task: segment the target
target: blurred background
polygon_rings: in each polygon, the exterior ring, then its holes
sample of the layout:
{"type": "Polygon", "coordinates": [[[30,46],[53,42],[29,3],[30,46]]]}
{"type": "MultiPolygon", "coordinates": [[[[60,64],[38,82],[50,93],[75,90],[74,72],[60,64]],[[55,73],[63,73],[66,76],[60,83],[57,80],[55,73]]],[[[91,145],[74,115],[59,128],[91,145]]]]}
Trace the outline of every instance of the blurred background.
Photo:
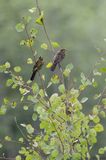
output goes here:
{"type": "MultiPolygon", "coordinates": [[[[69,52],[64,61],[63,66],[69,63],[73,63],[74,67],[72,75],[77,78],[79,84],[80,77],[80,73],[84,72],[87,76],[91,70],[93,66],[101,55],[103,52],[105,55],[106,49],[106,0],[91,0],[87,1],[83,0],[66,0],[68,1],[60,0],[55,0],[51,1],[47,0],[39,1],[40,5],[44,12],[46,19],[46,24],[48,32],[52,41],[57,41],[63,47],[70,51],[69,52]]],[[[23,33],[17,33],[15,27],[16,24],[20,22],[20,20],[23,16],[28,14],[28,9],[35,7],[35,0],[24,0],[26,1],[18,0],[0,0],[0,64],[1,64],[7,61],[11,62],[12,66],[19,65],[21,66],[23,70],[22,74],[25,80],[29,79],[31,73],[32,67],[26,64],[27,58],[32,56],[30,50],[26,48],[19,45],[21,39],[23,39],[27,36],[23,33]]],[[[20,133],[16,126],[15,122],[14,117],[18,117],[17,118],[18,123],[27,123],[32,121],[31,119],[32,111],[26,111],[28,112],[23,111],[20,104],[19,105],[16,110],[10,109],[4,117],[0,116],[0,139],[7,135],[14,137],[16,139],[20,137],[20,133]]],[[[15,91],[5,87],[5,82],[9,75],[0,74],[0,99],[2,104],[2,98],[7,97],[14,98],[18,99],[18,93],[15,91]]],[[[86,93],[91,100],[85,104],[84,109],[87,112],[96,102],[94,103],[92,95],[98,92],[104,88],[104,84],[101,77],[97,79],[101,88],[95,89],[89,89],[87,93],[86,93]]],[[[46,38],[42,29],[41,30],[38,40],[35,46],[39,54],[43,56],[46,62],[50,61],[51,55],[49,52],[47,53],[40,48],[40,42],[47,42],[46,38]]],[[[17,154],[18,146],[17,144],[10,144],[12,145],[6,143],[2,149],[0,149],[0,157],[4,152],[6,157],[13,157],[17,154]]],[[[97,152],[98,147],[106,145],[106,128],[104,133],[100,134],[98,137],[98,142],[95,146],[92,156],[97,152]]],[[[105,128],[106,127],[106,123],[103,121],[105,128]]]]}

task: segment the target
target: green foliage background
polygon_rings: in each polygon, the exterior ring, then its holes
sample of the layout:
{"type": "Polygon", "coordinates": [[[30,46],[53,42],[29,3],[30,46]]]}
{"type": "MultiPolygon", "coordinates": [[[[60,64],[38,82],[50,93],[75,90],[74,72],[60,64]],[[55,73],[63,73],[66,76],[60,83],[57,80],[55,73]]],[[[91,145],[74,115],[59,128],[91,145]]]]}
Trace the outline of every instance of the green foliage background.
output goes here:
{"type": "MultiPolygon", "coordinates": [[[[63,65],[67,63],[72,62],[75,67],[74,72],[71,76],[76,76],[78,80],[81,72],[89,73],[93,66],[93,65],[101,54],[101,53],[105,53],[106,49],[106,44],[105,40],[106,34],[106,22],[105,18],[106,12],[105,8],[106,4],[106,0],[100,0],[102,1],[96,0],[92,1],[92,0],[87,1],[83,0],[77,1],[79,0],[66,0],[68,1],[60,0],[55,0],[51,1],[47,0],[43,1],[40,0],[40,7],[44,10],[46,17],[46,23],[48,31],[52,40],[57,41],[61,44],[61,46],[66,48],[70,51],[68,56],[66,58],[63,65]]],[[[23,69],[23,75],[26,81],[30,76],[32,68],[25,64],[28,57],[31,57],[31,52],[25,48],[19,46],[19,41],[26,35],[18,34],[15,29],[15,26],[20,20],[23,15],[27,14],[27,9],[31,8],[35,5],[35,1],[28,0],[24,1],[18,0],[1,0],[0,3],[0,62],[1,64],[6,61],[10,61],[12,65],[20,65],[23,69]]],[[[4,135],[12,135],[18,137],[17,130],[15,125],[14,118],[16,115],[19,122],[27,122],[31,121],[31,113],[28,112],[23,116],[22,110],[20,104],[16,111],[10,110],[6,118],[7,119],[0,117],[0,138],[4,135]]],[[[0,80],[0,100],[5,96],[9,96],[17,98],[17,93],[6,89],[4,85],[7,77],[5,75],[1,75],[0,80]]],[[[14,155],[17,149],[17,145],[6,145],[5,148],[7,151],[7,155],[14,155]]],[[[39,42],[47,41],[41,28],[42,33],[39,33],[39,38],[36,45],[36,48],[40,48],[39,42]]],[[[98,145],[102,146],[106,145],[105,136],[105,132],[98,137],[99,139],[98,145]]],[[[85,105],[85,111],[92,106],[92,93],[98,92],[90,89],[88,95],[91,99],[91,103],[85,105]]],[[[51,53],[49,57],[47,53],[39,49],[39,54],[43,56],[45,60],[49,60],[51,57],[51,53]]],[[[101,79],[99,79],[99,83],[102,89],[103,84],[101,79]]],[[[98,146],[96,144],[95,149],[96,150],[98,146]]]]}

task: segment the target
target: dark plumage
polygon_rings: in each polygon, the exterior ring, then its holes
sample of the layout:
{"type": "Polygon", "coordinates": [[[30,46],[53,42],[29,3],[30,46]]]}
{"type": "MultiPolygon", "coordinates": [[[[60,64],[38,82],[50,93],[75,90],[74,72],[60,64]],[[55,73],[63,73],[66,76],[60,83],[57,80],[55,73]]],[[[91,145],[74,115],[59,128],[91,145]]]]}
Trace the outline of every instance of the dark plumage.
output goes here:
{"type": "Polygon", "coordinates": [[[50,71],[54,71],[57,65],[60,65],[60,62],[64,59],[65,55],[65,49],[61,49],[61,51],[60,49],[54,57],[53,64],[50,69],[52,70],[50,71]]]}
{"type": "Polygon", "coordinates": [[[43,58],[40,56],[37,61],[36,61],[34,66],[33,69],[32,74],[30,80],[33,81],[37,72],[39,71],[44,63],[43,58]]]}

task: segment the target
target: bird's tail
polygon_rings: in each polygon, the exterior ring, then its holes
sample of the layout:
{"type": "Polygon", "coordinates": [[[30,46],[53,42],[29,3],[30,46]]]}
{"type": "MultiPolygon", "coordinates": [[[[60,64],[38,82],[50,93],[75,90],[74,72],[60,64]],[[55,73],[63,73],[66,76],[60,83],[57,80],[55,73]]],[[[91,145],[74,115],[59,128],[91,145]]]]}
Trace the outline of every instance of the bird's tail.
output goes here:
{"type": "Polygon", "coordinates": [[[57,65],[57,63],[53,63],[53,64],[50,69],[52,71],[54,71],[57,65]]]}
{"type": "Polygon", "coordinates": [[[37,70],[33,72],[30,79],[32,82],[34,80],[37,70]]]}

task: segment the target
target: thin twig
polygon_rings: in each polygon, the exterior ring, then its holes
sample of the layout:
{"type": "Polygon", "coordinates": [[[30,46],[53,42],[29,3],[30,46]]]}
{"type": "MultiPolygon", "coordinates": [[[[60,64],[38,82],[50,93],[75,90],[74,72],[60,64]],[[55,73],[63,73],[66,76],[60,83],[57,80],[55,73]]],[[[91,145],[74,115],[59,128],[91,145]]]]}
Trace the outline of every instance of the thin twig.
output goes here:
{"type": "MultiPolygon", "coordinates": [[[[51,50],[54,55],[55,53],[55,51],[53,47],[48,33],[46,27],[44,19],[43,20],[43,27],[45,34],[47,38],[50,49],[51,50]]],[[[38,0],[34,0],[36,1],[37,8],[39,13],[40,16],[41,14],[41,9],[40,9],[38,0]]]]}
{"type": "Polygon", "coordinates": [[[50,116],[49,118],[52,123],[52,125],[53,125],[56,132],[61,143],[63,155],[64,155],[64,145],[60,135],[52,119],[51,118],[50,116]]]}
{"type": "Polygon", "coordinates": [[[106,90],[106,86],[101,93],[100,99],[99,100],[97,104],[98,106],[100,104],[104,94],[106,90]]]}
{"type": "Polygon", "coordinates": [[[29,41],[29,45],[32,53],[34,57],[35,60],[35,58],[34,51],[30,41],[31,40],[31,36],[30,38],[27,28],[27,24],[23,24],[25,25],[25,30],[27,37],[27,38],[29,41]]]}
{"type": "Polygon", "coordinates": [[[24,144],[24,142],[22,142],[14,140],[8,140],[10,141],[3,139],[5,140],[0,140],[1,143],[10,143],[8,142],[13,143],[24,144]]]}
{"type": "Polygon", "coordinates": [[[17,127],[21,133],[23,137],[24,137],[27,142],[28,140],[27,138],[19,126],[17,122],[16,117],[14,119],[17,127]]]}
{"type": "Polygon", "coordinates": [[[17,158],[12,158],[0,157],[1,160],[15,160],[17,158]]]}

